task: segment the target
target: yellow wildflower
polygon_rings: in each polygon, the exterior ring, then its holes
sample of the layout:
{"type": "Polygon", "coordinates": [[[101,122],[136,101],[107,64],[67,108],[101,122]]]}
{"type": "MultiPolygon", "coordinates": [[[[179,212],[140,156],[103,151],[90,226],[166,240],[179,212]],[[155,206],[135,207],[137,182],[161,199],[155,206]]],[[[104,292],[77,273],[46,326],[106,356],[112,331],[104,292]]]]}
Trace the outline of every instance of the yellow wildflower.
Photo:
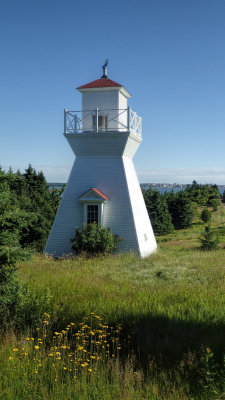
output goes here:
{"type": "Polygon", "coordinates": [[[13,351],[16,352],[20,349],[17,348],[13,348],[13,351]]]}

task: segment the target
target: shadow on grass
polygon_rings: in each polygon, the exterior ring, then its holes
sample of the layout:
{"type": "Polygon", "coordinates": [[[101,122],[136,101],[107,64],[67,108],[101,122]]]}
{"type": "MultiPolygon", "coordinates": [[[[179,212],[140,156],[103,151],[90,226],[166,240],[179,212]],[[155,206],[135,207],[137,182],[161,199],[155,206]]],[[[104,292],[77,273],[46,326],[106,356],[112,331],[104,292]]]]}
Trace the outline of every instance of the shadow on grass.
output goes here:
{"type": "Polygon", "coordinates": [[[222,363],[225,350],[225,323],[210,324],[169,319],[163,316],[153,316],[149,314],[130,323],[123,323],[125,339],[129,334],[131,338],[131,347],[135,354],[137,360],[144,369],[148,364],[150,359],[154,358],[155,362],[159,361],[161,366],[163,362],[163,368],[169,368],[173,365],[182,361],[188,352],[195,353],[199,355],[203,353],[204,349],[209,348],[215,355],[215,361],[222,363]]]}

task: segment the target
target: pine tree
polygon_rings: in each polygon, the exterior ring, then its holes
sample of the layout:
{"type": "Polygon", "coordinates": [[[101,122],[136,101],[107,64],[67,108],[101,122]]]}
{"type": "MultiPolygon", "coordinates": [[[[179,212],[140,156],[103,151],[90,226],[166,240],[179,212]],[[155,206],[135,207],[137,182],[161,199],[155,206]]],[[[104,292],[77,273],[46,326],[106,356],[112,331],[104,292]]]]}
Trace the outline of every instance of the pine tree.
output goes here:
{"type": "Polygon", "coordinates": [[[177,229],[182,229],[189,228],[191,225],[194,216],[193,209],[190,198],[189,197],[185,192],[186,191],[181,191],[176,194],[172,193],[168,193],[164,195],[167,201],[168,207],[170,213],[172,218],[172,222],[176,230],[177,229]]]}
{"type": "Polygon", "coordinates": [[[147,191],[143,191],[143,194],[146,206],[151,222],[153,230],[156,235],[162,235],[167,234],[172,232],[174,228],[171,220],[171,216],[169,213],[167,205],[164,196],[159,193],[159,191],[151,189],[150,187],[147,191]]]}
{"type": "Polygon", "coordinates": [[[210,211],[206,208],[207,209],[203,209],[201,214],[201,218],[204,223],[208,223],[211,219],[211,215],[210,211]]]}
{"type": "Polygon", "coordinates": [[[200,239],[201,243],[201,250],[214,250],[218,249],[218,241],[215,237],[214,232],[209,228],[211,227],[207,226],[205,227],[205,231],[204,233],[200,239]]]}

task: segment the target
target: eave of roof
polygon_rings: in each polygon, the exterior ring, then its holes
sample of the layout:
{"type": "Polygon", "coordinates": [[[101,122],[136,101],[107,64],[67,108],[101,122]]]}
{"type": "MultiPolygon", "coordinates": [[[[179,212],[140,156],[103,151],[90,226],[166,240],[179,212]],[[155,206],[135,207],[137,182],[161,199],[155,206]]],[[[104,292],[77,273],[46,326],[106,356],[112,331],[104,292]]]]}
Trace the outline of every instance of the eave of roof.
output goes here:
{"type": "Polygon", "coordinates": [[[122,87],[122,85],[108,78],[100,78],[84,85],[78,87],[77,89],[80,90],[80,89],[97,88],[116,87],[122,87]]]}
{"type": "Polygon", "coordinates": [[[98,189],[94,187],[90,189],[82,195],[79,199],[79,201],[84,202],[92,201],[103,202],[109,200],[109,198],[105,195],[98,189]],[[92,197],[91,195],[92,192],[92,197]]]}
{"type": "Polygon", "coordinates": [[[102,77],[102,78],[96,80],[81,86],[77,87],[77,90],[81,91],[79,92],[99,91],[116,90],[121,92],[125,97],[130,98],[131,96],[131,94],[120,84],[106,77],[107,78],[102,77]]]}
{"type": "Polygon", "coordinates": [[[104,199],[107,200],[108,200],[110,199],[101,192],[101,191],[96,188],[91,188],[91,190],[93,190],[95,192],[104,199]]]}

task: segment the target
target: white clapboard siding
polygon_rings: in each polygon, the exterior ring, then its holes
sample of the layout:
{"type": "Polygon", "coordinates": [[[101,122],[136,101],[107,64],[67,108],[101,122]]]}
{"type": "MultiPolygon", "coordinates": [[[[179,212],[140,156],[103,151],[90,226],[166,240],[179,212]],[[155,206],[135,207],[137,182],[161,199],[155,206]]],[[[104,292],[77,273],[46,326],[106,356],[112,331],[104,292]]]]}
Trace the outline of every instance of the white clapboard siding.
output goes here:
{"type": "MultiPolygon", "coordinates": [[[[91,155],[87,157],[79,156],[76,159],[69,178],[65,192],[51,231],[46,247],[45,252],[51,255],[60,256],[71,252],[71,245],[70,240],[75,234],[76,227],[81,227],[83,220],[83,205],[79,202],[79,198],[92,187],[97,188],[110,199],[104,205],[104,209],[102,222],[103,226],[108,226],[113,232],[124,239],[120,246],[120,250],[131,250],[143,256],[150,254],[156,248],[156,244],[147,212],[131,158],[118,156],[101,156],[91,155]],[[145,239],[145,234],[147,237],[147,242],[145,239]],[[141,205],[142,210],[138,209],[141,205]]],[[[88,145],[88,138],[82,140],[88,145]]],[[[136,141],[137,148],[140,141],[136,141]]],[[[128,135],[127,142],[131,140],[128,135]]],[[[119,140],[115,136],[114,141],[119,140]]],[[[79,149],[79,140],[77,143],[79,149]]]]}
{"type": "MultiPolygon", "coordinates": [[[[117,108],[121,110],[127,110],[127,99],[119,90],[118,95],[118,106],[117,108]]],[[[119,126],[127,126],[127,112],[121,112],[118,119],[119,123],[119,126]]],[[[129,127],[128,128],[129,130],[129,127]]]]}
{"type": "Polygon", "coordinates": [[[104,91],[86,92],[82,93],[82,109],[83,111],[88,110],[93,110],[97,107],[100,109],[117,109],[118,107],[118,91],[114,90],[116,91],[104,91]]]}
{"type": "Polygon", "coordinates": [[[77,156],[88,156],[92,155],[101,156],[121,156],[125,153],[126,157],[127,156],[133,157],[142,139],[138,135],[131,134],[128,132],[122,132],[114,131],[116,132],[99,133],[93,132],[78,134],[66,134],[64,135],[68,141],[76,157],[77,156]]]}

